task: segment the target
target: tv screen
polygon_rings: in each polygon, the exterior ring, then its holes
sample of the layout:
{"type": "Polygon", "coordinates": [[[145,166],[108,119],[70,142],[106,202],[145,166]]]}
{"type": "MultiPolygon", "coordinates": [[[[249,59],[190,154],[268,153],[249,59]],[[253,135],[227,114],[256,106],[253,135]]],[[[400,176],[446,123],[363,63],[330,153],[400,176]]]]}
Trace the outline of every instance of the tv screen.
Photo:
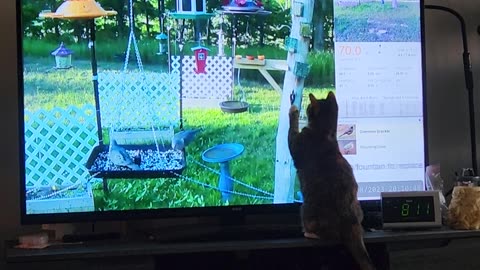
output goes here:
{"type": "Polygon", "coordinates": [[[362,202],[379,201],[381,191],[424,190],[424,169],[426,161],[423,76],[422,5],[420,1],[354,0],[304,1],[271,0],[267,1],[135,0],[121,1],[99,0],[18,0],[19,82],[21,88],[22,158],[21,198],[23,223],[182,215],[216,214],[235,209],[270,212],[296,210],[303,199],[286,143],[290,102],[301,105],[301,127],[305,126],[309,92],[322,99],[330,91],[335,92],[339,106],[337,137],[340,151],[351,164],[359,186],[358,197],[362,202]]]}

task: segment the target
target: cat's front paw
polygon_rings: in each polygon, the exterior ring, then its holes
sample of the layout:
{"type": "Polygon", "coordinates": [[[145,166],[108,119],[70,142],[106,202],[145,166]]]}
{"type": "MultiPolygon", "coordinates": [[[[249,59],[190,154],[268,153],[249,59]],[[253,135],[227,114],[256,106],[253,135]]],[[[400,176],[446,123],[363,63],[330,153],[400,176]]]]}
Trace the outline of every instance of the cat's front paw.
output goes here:
{"type": "Polygon", "coordinates": [[[296,105],[292,105],[290,108],[289,113],[290,118],[298,118],[299,114],[299,110],[296,105]]]}

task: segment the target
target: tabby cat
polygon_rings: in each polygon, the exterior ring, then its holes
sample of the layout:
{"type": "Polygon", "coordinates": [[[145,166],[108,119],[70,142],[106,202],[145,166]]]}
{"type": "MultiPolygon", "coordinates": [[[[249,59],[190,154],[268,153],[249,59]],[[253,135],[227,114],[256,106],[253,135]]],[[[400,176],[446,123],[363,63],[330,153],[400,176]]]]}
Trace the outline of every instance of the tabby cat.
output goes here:
{"type": "Polygon", "coordinates": [[[305,237],[339,242],[345,245],[351,253],[356,262],[362,270],[370,270],[374,268],[363,241],[363,229],[361,225],[363,214],[357,196],[358,187],[350,165],[340,152],[337,140],[338,105],[334,93],[330,91],[326,99],[316,99],[313,93],[309,95],[310,103],[307,108],[308,125],[299,132],[299,109],[293,104],[289,112],[290,124],[288,136],[288,145],[298,176],[303,197],[302,214],[302,223],[305,237]]]}

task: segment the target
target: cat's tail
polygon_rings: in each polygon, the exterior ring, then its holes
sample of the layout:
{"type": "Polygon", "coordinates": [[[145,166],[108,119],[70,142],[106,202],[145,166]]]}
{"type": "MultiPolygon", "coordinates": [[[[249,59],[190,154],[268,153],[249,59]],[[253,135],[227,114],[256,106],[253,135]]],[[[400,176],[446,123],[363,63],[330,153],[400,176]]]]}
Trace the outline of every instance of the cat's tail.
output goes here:
{"type": "Polygon", "coordinates": [[[363,229],[360,224],[354,224],[352,228],[351,232],[347,233],[347,235],[343,235],[344,237],[344,243],[347,248],[351,253],[356,262],[359,266],[361,270],[376,270],[367,251],[363,241],[363,229]]]}

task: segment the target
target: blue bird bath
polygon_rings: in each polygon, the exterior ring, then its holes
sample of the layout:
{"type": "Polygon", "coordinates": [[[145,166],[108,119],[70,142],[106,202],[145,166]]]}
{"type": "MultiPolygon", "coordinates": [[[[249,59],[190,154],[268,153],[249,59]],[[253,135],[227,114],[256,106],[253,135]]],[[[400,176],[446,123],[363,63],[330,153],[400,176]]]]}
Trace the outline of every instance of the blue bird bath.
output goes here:
{"type": "Polygon", "coordinates": [[[240,144],[236,143],[230,143],[226,144],[222,144],[214,146],[206,150],[202,154],[202,159],[207,162],[214,163],[219,163],[220,167],[219,188],[222,192],[222,199],[224,202],[229,200],[231,195],[230,191],[234,190],[233,189],[233,180],[232,180],[229,168],[229,161],[241,155],[244,150],[244,146],[240,144]]]}

